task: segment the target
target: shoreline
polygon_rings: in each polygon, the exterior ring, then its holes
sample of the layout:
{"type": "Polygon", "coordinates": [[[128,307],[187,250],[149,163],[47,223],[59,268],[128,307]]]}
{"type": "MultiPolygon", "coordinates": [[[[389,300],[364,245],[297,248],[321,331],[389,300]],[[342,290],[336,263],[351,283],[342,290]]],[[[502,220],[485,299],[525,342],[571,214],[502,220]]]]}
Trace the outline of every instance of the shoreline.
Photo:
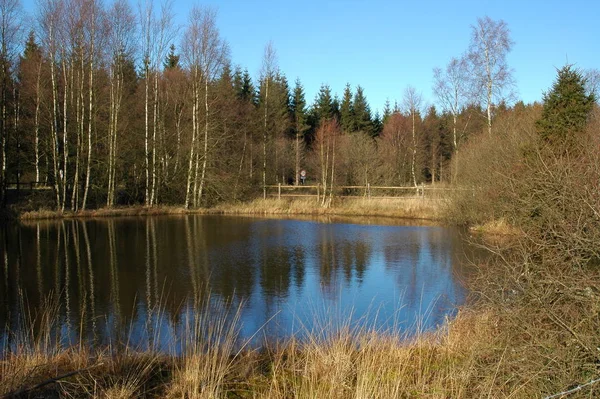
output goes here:
{"type": "Polygon", "coordinates": [[[440,200],[426,200],[409,198],[391,201],[371,200],[344,200],[338,199],[332,207],[323,207],[312,201],[303,200],[269,199],[258,199],[247,202],[221,204],[211,208],[202,208],[188,209],[176,206],[160,206],[148,207],[143,205],[122,207],[92,209],[83,211],[59,211],[44,209],[34,211],[14,212],[14,218],[21,222],[39,220],[82,219],[88,219],[114,217],[126,217],[172,215],[221,215],[310,216],[354,217],[374,217],[397,218],[430,221],[443,221],[443,209],[446,201],[440,200]]]}

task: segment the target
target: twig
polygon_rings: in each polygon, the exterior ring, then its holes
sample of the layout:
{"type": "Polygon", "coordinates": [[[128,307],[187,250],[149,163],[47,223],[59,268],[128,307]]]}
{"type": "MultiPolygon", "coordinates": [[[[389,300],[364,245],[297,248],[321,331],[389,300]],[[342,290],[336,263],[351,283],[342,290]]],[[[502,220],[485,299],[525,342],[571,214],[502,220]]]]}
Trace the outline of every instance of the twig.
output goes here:
{"type": "Polygon", "coordinates": [[[82,369],[77,370],[55,377],[49,379],[29,388],[23,388],[17,391],[11,392],[2,396],[2,399],[14,398],[18,397],[23,394],[33,391],[50,384],[83,372],[96,367],[103,365],[103,363],[99,363],[82,369]]]}
{"type": "Polygon", "coordinates": [[[600,378],[598,379],[592,380],[589,382],[585,384],[580,385],[570,390],[559,393],[553,395],[547,396],[543,399],[551,399],[566,396],[564,395],[569,395],[578,391],[586,387],[594,384],[600,382],[600,378]]]}

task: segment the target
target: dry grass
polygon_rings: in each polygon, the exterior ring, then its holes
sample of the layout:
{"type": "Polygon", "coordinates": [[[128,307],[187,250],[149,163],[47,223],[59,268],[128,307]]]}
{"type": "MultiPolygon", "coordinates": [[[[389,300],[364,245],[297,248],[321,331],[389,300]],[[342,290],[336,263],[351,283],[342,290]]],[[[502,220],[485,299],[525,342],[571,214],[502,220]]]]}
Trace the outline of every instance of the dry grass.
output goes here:
{"type": "Polygon", "coordinates": [[[306,200],[280,199],[257,199],[249,202],[231,203],[220,204],[212,208],[189,209],[173,206],[163,206],[149,207],[141,206],[106,208],[73,212],[44,209],[22,212],[18,217],[20,221],[81,218],[124,217],[167,215],[202,214],[271,215],[344,216],[376,216],[402,218],[430,220],[441,220],[447,204],[445,200],[440,198],[429,198],[399,197],[392,199],[348,199],[336,198],[332,206],[326,207],[321,206],[315,199],[306,200]]]}
{"type": "MultiPolygon", "coordinates": [[[[179,357],[130,351],[114,354],[99,350],[89,351],[81,347],[59,350],[52,353],[14,353],[1,362],[0,395],[22,391],[35,397],[92,397],[113,398],[136,397],[201,398],[451,398],[498,397],[529,398],[557,392],[574,384],[583,382],[581,370],[573,356],[583,350],[575,342],[566,346],[559,334],[544,334],[537,329],[538,337],[531,337],[532,326],[516,326],[517,320],[522,320],[523,312],[510,306],[505,313],[494,308],[464,309],[437,332],[418,334],[410,338],[393,331],[377,331],[367,328],[351,328],[349,324],[333,331],[315,331],[301,339],[291,338],[283,342],[268,344],[261,349],[241,348],[236,344],[236,320],[199,318],[188,325],[187,350],[179,357]],[[32,387],[51,378],[66,375],[57,382],[29,391],[32,387]]],[[[584,391],[582,397],[595,397],[593,387],[584,391]]],[[[593,369],[588,368],[588,375],[593,377],[593,369]]]]}
{"type": "Polygon", "coordinates": [[[439,220],[442,216],[445,203],[443,199],[400,198],[394,199],[346,199],[336,198],[330,207],[322,207],[315,199],[303,200],[277,199],[258,199],[247,203],[229,204],[218,205],[213,211],[228,214],[251,214],[274,215],[311,215],[315,216],[326,215],[359,216],[379,216],[418,219],[439,220]]]}
{"type": "Polygon", "coordinates": [[[510,236],[515,237],[520,235],[523,233],[518,229],[510,224],[503,218],[490,221],[470,227],[470,230],[475,233],[479,233],[490,236],[510,236]]]}
{"type": "Polygon", "coordinates": [[[186,325],[185,350],[181,356],[171,357],[149,352],[141,353],[128,349],[116,354],[100,349],[91,350],[82,345],[73,348],[53,349],[40,345],[11,354],[1,362],[0,395],[22,392],[36,396],[93,397],[113,398],[136,397],[197,398],[323,398],[372,398],[417,397],[436,398],[478,397],[489,387],[479,381],[490,372],[479,368],[481,356],[494,352],[488,348],[494,345],[497,319],[489,312],[463,311],[437,333],[422,334],[409,338],[396,331],[376,331],[367,327],[351,327],[350,323],[336,327],[323,320],[321,325],[301,339],[291,338],[283,342],[268,344],[258,351],[236,345],[239,310],[226,316],[197,317],[186,325]],[[60,376],[58,381],[36,388],[39,384],[60,376]]]}
{"type": "Polygon", "coordinates": [[[168,215],[177,215],[191,213],[182,207],[175,207],[159,206],[155,207],[135,206],[130,207],[104,208],[74,212],[72,211],[60,211],[45,209],[24,212],[19,215],[19,219],[23,221],[31,220],[50,219],[90,218],[110,217],[121,216],[145,216],[168,215]]]}

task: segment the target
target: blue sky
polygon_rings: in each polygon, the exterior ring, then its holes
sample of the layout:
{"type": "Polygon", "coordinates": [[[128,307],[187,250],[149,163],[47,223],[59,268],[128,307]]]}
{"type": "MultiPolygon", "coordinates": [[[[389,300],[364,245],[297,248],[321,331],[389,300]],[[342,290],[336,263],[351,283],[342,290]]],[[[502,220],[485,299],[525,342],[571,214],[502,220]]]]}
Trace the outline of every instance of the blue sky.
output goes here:
{"type": "Polygon", "coordinates": [[[217,22],[222,36],[230,44],[232,63],[248,69],[252,77],[258,77],[265,44],[271,40],[277,52],[279,66],[292,84],[299,77],[305,88],[308,103],[312,102],[322,83],[328,83],[333,91],[341,96],[345,83],[362,86],[373,110],[381,110],[386,99],[400,101],[405,87],[411,85],[421,92],[427,104],[435,101],[431,88],[433,67],[444,67],[452,56],[459,56],[468,48],[472,26],[480,16],[507,21],[515,46],[507,58],[516,78],[518,98],[528,103],[541,100],[543,91],[547,90],[555,79],[556,69],[568,61],[580,68],[600,68],[600,2],[587,0],[505,1],[407,1],[319,0],[295,1],[255,0],[212,0],[197,2],[175,0],[175,8],[178,24],[186,24],[188,12],[194,4],[212,6],[218,10],[217,22]]]}
{"type": "MultiPolygon", "coordinates": [[[[508,24],[515,46],[507,58],[516,78],[518,98],[527,103],[540,100],[555,78],[557,68],[568,62],[582,68],[600,68],[600,2],[575,0],[567,1],[548,0],[544,1],[410,1],[312,0],[299,2],[285,1],[221,1],[203,2],[218,9],[218,25],[223,36],[230,44],[233,63],[245,66],[254,77],[258,74],[265,45],[271,39],[277,51],[280,68],[292,83],[298,76],[304,85],[308,101],[312,102],[321,84],[326,83],[341,96],[346,82],[363,87],[372,108],[381,110],[387,98],[400,101],[404,90],[409,85],[414,86],[429,104],[435,101],[431,88],[434,66],[444,67],[452,56],[460,56],[468,47],[472,25],[481,17],[486,15],[495,20],[502,19],[508,24]]],[[[178,3],[178,13],[183,14],[192,6],[178,3]]]]}

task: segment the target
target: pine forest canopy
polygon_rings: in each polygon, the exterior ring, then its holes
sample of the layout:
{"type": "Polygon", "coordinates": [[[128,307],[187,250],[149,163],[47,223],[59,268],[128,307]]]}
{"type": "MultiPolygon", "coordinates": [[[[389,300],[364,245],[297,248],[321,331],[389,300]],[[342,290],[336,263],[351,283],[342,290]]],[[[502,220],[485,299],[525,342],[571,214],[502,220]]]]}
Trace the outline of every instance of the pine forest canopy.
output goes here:
{"type": "Polygon", "coordinates": [[[260,76],[254,79],[245,67],[233,64],[227,43],[219,31],[216,12],[211,8],[193,7],[181,32],[176,29],[171,10],[144,3],[137,11],[125,0],[103,3],[91,0],[41,2],[28,33],[23,38],[18,1],[0,1],[2,45],[0,49],[1,70],[0,177],[0,200],[6,205],[8,184],[19,180],[51,187],[53,206],[59,210],[128,204],[179,204],[188,207],[208,206],[221,201],[236,201],[266,195],[267,184],[299,184],[299,173],[303,168],[313,182],[323,182],[331,189],[337,184],[375,184],[400,185],[450,181],[451,160],[462,142],[486,129],[493,134],[491,126],[512,83],[511,70],[506,63],[506,54],[513,48],[507,24],[486,17],[476,22],[467,55],[434,74],[439,109],[425,104],[419,91],[409,86],[400,102],[386,104],[382,114],[372,111],[363,86],[347,84],[340,98],[324,83],[311,104],[305,97],[305,90],[299,77],[291,82],[279,66],[274,43],[266,44],[260,76]],[[493,65],[495,73],[486,81],[480,71],[487,65],[493,65]]]}

